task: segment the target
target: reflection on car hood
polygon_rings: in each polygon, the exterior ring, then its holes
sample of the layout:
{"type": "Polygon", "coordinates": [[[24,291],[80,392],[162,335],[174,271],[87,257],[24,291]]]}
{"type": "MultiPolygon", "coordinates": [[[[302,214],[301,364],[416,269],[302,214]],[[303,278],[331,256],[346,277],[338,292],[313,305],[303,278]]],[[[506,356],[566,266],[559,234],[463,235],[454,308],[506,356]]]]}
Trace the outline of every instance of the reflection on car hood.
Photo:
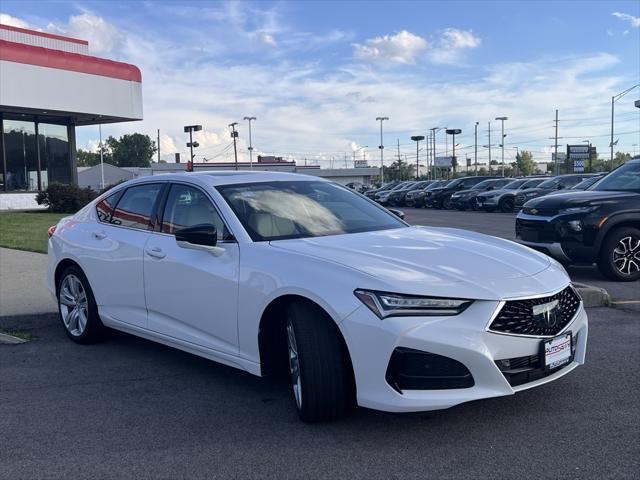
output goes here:
{"type": "Polygon", "coordinates": [[[445,228],[408,227],[399,229],[332,236],[277,241],[271,242],[272,246],[344,265],[368,275],[380,283],[379,288],[402,293],[441,296],[456,296],[464,298],[503,299],[555,291],[567,285],[568,279],[565,272],[547,256],[513,242],[469,231],[445,228]]]}
{"type": "Polygon", "coordinates": [[[565,190],[553,195],[548,195],[534,199],[527,203],[527,207],[546,208],[569,208],[576,207],[599,204],[606,202],[612,202],[634,198],[638,198],[640,203],[640,194],[631,192],[608,191],[586,190],[588,191],[572,190],[565,190]]]}

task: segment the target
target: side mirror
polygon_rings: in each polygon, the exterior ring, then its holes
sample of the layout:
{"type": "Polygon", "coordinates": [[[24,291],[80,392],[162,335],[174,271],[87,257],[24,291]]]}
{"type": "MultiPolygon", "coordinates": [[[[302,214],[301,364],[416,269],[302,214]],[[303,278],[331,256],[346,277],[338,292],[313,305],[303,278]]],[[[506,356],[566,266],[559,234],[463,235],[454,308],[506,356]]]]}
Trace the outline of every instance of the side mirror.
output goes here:
{"type": "Polygon", "coordinates": [[[401,219],[404,219],[405,217],[405,213],[399,210],[390,208],[389,211],[401,219]]]}
{"type": "Polygon", "coordinates": [[[485,190],[490,191],[494,189],[494,187],[490,186],[485,190]]]}
{"type": "Polygon", "coordinates": [[[457,190],[461,190],[465,188],[465,186],[464,186],[461,184],[457,186],[457,190]]]}
{"type": "Polygon", "coordinates": [[[200,224],[180,229],[175,232],[176,243],[182,248],[209,252],[215,256],[219,256],[223,254],[225,250],[217,246],[217,230],[215,226],[211,224],[200,224]]]}
{"type": "Polygon", "coordinates": [[[565,188],[566,187],[562,184],[558,184],[557,189],[560,190],[565,188]]]}

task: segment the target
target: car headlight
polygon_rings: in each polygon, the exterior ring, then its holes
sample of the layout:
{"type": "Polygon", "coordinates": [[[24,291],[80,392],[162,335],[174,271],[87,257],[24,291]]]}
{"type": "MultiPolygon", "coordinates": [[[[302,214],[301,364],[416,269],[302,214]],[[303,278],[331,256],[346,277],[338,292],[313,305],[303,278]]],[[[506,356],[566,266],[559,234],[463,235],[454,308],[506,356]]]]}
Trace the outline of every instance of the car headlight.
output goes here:
{"type": "Polygon", "coordinates": [[[582,214],[590,213],[598,209],[598,206],[584,206],[580,207],[573,207],[559,210],[559,214],[577,214],[584,213],[582,214]]]}
{"type": "Polygon", "coordinates": [[[531,192],[524,194],[526,198],[529,198],[537,196],[537,192],[531,192]]]}
{"type": "Polygon", "coordinates": [[[420,197],[425,196],[428,194],[425,192],[419,192],[413,195],[416,197],[420,197]]]}
{"type": "Polygon", "coordinates": [[[353,292],[369,309],[381,319],[392,316],[448,316],[457,315],[465,310],[474,301],[466,299],[448,298],[408,295],[359,289],[353,292]]]}

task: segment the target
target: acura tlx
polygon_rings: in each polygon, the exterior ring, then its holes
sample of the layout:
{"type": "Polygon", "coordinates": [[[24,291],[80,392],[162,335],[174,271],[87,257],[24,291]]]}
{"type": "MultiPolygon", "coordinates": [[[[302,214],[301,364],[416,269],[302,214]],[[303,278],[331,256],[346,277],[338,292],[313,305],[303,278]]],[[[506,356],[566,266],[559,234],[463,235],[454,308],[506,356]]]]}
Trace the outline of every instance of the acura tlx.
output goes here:
{"type": "Polygon", "coordinates": [[[78,344],[100,341],[109,328],[124,331],[262,376],[286,371],[291,379],[292,400],[303,422],[337,419],[357,405],[395,413],[442,409],[472,400],[509,395],[556,380],[584,362],[588,330],[587,317],[580,298],[562,266],[548,256],[510,241],[459,229],[412,226],[369,199],[334,183],[303,175],[262,172],[209,172],[161,175],[133,180],[119,185],[49,229],[48,260],[48,286],[58,303],[60,320],[69,338],[78,344]]]}

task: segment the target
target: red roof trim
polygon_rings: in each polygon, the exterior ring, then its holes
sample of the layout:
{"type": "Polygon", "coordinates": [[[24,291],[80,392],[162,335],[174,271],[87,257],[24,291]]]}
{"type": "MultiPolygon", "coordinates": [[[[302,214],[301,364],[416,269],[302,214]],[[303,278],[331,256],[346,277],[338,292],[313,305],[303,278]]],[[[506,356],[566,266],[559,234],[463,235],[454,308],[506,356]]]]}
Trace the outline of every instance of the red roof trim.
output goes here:
{"type": "Polygon", "coordinates": [[[11,26],[10,25],[0,24],[0,29],[10,30],[13,31],[42,37],[59,40],[66,41],[83,45],[88,45],[88,41],[59,35],[42,32],[34,30],[11,26]]]}
{"type": "Polygon", "coordinates": [[[0,40],[0,60],[70,71],[90,74],[118,79],[138,82],[142,81],[141,72],[135,65],[84,55],[22,44],[0,40]]]}

